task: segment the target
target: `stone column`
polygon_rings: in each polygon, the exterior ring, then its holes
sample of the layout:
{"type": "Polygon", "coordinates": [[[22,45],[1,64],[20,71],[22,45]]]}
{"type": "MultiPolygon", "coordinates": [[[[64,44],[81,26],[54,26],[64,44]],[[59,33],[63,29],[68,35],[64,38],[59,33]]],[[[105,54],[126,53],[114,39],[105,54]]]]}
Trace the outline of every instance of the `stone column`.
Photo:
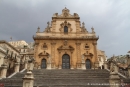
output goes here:
{"type": "Polygon", "coordinates": [[[19,72],[20,64],[19,63],[15,63],[15,73],[19,72]]]}
{"type": "Polygon", "coordinates": [[[77,69],[81,69],[81,59],[80,46],[82,44],[77,42],[76,44],[77,54],[77,69]]]}
{"type": "Polygon", "coordinates": [[[52,53],[51,59],[51,64],[52,62],[51,67],[51,68],[55,69],[55,44],[57,43],[53,42],[51,44],[51,55],[52,53]]]}
{"type": "Polygon", "coordinates": [[[70,56],[71,60],[71,69],[74,69],[73,64],[72,53],[73,53],[72,51],[70,56]]]}
{"type": "Polygon", "coordinates": [[[61,61],[62,63],[61,52],[59,52],[59,53],[59,67],[57,68],[61,69],[62,65],[62,64],[61,61]]]}
{"type": "Polygon", "coordinates": [[[33,87],[34,81],[34,77],[32,72],[30,71],[29,70],[23,78],[22,77],[23,81],[23,87],[33,87]]]}
{"type": "Polygon", "coordinates": [[[111,87],[120,87],[121,85],[121,81],[119,75],[115,72],[110,72],[109,82],[110,86],[111,87]]]}
{"type": "Polygon", "coordinates": [[[98,69],[99,65],[97,54],[97,42],[94,42],[93,44],[94,48],[94,52],[95,64],[95,69],[98,69]]]}
{"type": "Polygon", "coordinates": [[[1,75],[0,77],[2,78],[6,78],[7,70],[7,65],[3,64],[2,66],[1,64],[1,73],[0,71],[1,75]]]}

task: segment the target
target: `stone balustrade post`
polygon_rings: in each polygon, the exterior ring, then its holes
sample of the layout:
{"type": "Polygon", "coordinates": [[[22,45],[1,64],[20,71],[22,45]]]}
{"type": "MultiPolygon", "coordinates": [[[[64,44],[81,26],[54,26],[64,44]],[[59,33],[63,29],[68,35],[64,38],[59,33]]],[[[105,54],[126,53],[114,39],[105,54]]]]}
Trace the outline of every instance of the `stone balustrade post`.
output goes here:
{"type": "Polygon", "coordinates": [[[120,68],[116,65],[114,66],[115,68],[115,72],[118,73],[119,69],[120,68]]]}
{"type": "Polygon", "coordinates": [[[18,71],[19,73],[20,63],[15,63],[15,70],[16,74],[18,71]]]}
{"type": "Polygon", "coordinates": [[[22,77],[23,81],[23,87],[33,87],[34,81],[34,77],[32,72],[31,71],[27,71],[27,72],[23,78],[22,77]]]}
{"type": "Polygon", "coordinates": [[[7,65],[3,64],[2,66],[1,64],[1,71],[0,74],[1,72],[0,78],[6,78],[7,70],[7,65]]]}
{"type": "Polygon", "coordinates": [[[130,79],[130,65],[128,68],[128,73],[130,79]]]}
{"type": "Polygon", "coordinates": [[[104,69],[108,69],[107,61],[105,61],[104,64],[104,69]]]}
{"type": "Polygon", "coordinates": [[[116,72],[110,72],[109,82],[110,86],[111,87],[120,87],[121,85],[121,80],[119,76],[116,72]]]}

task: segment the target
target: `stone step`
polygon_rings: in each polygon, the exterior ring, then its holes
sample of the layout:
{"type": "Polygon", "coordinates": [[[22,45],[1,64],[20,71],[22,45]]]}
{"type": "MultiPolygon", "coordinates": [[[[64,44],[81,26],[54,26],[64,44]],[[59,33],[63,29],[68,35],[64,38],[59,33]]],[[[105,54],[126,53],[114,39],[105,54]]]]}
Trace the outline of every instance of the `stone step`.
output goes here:
{"type": "MultiPolygon", "coordinates": [[[[89,85],[87,84],[92,84],[96,83],[101,84],[109,84],[109,72],[105,70],[49,70],[42,69],[38,70],[34,70],[32,71],[34,75],[34,87],[38,86],[43,87],[110,87],[107,85],[108,86],[104,85],[103,86],[97,85],[89,85]]],[[[22,79],[26,73],[27,72],[22,72],[24,73],[18,73],[14,76],[12,78],[8,78],[0,80],[0,83],[4,83],[5,85],[5,87],[22,87],[23,82],[22,79]]]]}

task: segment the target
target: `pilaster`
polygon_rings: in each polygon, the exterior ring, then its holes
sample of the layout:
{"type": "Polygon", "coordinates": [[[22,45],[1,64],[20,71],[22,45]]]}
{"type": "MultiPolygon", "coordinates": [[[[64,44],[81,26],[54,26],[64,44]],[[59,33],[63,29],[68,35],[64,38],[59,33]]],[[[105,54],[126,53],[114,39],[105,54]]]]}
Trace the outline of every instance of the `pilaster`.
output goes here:
{"type": "Polygon", "coordinates": [[[70,58],[71,56],[70,60],[71,58],[71,69],[74,69],[73,62],[72,53],[74,52],[71,52],[70,58]]]}
{"type": "Polygon", "coordinates": [[[62,67],[62,63],[61,52],[59,52],[59,69],[63,68],[62,67]]]}
{"type": "Polygon", "coordinates": [[[51,55],[52,53],[51,60],[51,68],[55,69],[55,44],[57,43],[53,42],[51,44],[51,55]]]}
{"type": "Polygon", "coordinates": [[[76,43],[77,55],[77,69],[81,69],[81,56],[80,47],[81,43],[77,42],[76,43]]]}
{"type": "Polygon", "coordinates": [[[97,54],[97,42],[93,42],[94,49],[94,53],[95,65],[95,69],[98,69],[99,65],[97,54]]]}

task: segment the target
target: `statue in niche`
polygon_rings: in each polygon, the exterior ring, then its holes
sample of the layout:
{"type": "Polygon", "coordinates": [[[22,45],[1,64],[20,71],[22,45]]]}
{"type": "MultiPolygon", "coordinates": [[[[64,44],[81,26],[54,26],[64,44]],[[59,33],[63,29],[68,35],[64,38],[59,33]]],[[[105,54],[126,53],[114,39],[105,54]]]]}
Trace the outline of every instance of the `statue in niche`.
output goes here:
{"type": "Polygon", "coordinates": [[[51,63],[51,55],[48,55],[48,59],[49,57],[48,62],[49,63],[51,63]]]}
{"type": "Polygon", "coordinates": [[[82,59],[82,63],[85,63],[84,56],[83,54],[81,57],[82,59]]]}

